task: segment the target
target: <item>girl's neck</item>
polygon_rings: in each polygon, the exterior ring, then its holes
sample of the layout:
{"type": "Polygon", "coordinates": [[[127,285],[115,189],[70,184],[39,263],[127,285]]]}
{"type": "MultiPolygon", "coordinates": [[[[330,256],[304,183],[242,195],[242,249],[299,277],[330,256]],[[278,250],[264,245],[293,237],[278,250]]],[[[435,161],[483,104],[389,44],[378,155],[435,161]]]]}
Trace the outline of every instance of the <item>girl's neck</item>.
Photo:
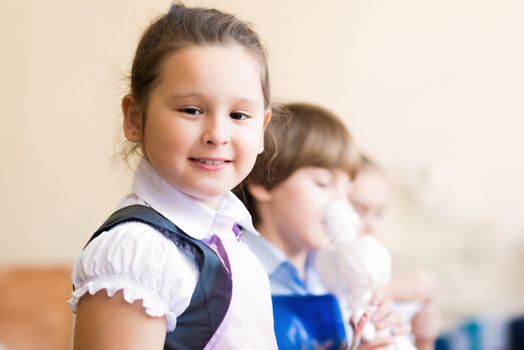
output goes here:
{"type": "Polygon", "coordinates": [[[188,194],[188,195],[196,201],[216,211],[219,206],[220,202],[223,197],[223,196],[214,197],[202,198],[197,198],[188,194]]]}
{"type": "Polygon", "coordinates": [[[219,198],[205,199],[198,199],[193,197],[195,200],[208,207],[212,209],[212,210],[216,210],[218,206],[219,202],[219,198]]]}

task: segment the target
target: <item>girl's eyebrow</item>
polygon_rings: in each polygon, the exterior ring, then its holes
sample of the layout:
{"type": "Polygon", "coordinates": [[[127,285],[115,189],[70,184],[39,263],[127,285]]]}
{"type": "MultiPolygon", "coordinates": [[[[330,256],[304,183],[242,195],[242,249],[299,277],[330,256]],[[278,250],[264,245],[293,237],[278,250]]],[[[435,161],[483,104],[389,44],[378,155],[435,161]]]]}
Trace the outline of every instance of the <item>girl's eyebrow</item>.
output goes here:
{"type": "MultiPolygon", "coordinates": [[[[175,101],[190,98],[205,99],[204,95],[194,92],[193,93],[181,94],[174,94],[169,96],[168,99],[170,101],[175,101]]],[[[253,99],[242,97],[238,98],[236,98],[231,101],[234,103],[239,104],[243,104],[255,107],[259,106],[261,104],[260,102],[253,99]]]]}
{"type": "Polygon", "coordinates": [[[235,98],[235,102],[240,103],[244,103],[246,104],[258,106],[261,103],[258,101],[247,98],[237,98],[236,100],[235,98]]]}
{"type": "Polygon", "coordinates": [[[170,95],[168,99],[171,101],[183,99],[190,98],[201,98],[204,96],[198,93],[186,93],[188,94],[170,95]]]}

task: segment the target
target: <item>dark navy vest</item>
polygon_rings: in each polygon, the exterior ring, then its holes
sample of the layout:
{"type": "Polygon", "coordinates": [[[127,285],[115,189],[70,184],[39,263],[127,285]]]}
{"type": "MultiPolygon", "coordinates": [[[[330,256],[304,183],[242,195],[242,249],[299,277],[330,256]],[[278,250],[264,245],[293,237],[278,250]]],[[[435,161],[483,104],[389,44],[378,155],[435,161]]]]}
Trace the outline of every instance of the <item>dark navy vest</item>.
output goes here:
{"type": "Polygon", "coordinates": [[[199,267],[200,274],[188,308],[178,317],[175,330],[166,334],[164,349],[189,350],[203,349],[209,341],[223,320],[230,304],[232,293],[232,281],[229,273],[215,252],[204,243],[189,236],[170,221],[152,208],[141,205],[131,205],[118,210],[109,217],[99,229],[95,232],[86,245],[103,232],[125,222],[140,222],[150,225],[179,247],[189,245],[195,252],[195,257],[199,267]]]}

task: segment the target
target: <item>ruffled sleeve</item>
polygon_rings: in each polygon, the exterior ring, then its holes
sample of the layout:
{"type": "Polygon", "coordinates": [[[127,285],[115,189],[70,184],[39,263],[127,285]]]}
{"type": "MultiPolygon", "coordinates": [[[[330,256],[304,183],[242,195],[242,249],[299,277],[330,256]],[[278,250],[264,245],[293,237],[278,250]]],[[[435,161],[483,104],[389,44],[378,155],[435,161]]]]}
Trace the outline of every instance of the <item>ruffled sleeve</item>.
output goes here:
{"type": "Polygon", "coordinates": [[[141,299],[145,311],[148,315],[155,317],[166,317],[167,332],[173,331],[176,325],[176,319],[188,306],[198,278],[198,270],[191,252],[182,250],[150,226],[140,223],[133,222],[119,225],[95,238],[84,250],[76,263],[72,273],[72,279],[75,289],[69,302],[72,311],[76,312],[77,305],[80,298],[87,293],[93,295],[104,288],[108,296],[112,297],[117,291],[122,290],[124,298],[129,304],[141,299]]]}

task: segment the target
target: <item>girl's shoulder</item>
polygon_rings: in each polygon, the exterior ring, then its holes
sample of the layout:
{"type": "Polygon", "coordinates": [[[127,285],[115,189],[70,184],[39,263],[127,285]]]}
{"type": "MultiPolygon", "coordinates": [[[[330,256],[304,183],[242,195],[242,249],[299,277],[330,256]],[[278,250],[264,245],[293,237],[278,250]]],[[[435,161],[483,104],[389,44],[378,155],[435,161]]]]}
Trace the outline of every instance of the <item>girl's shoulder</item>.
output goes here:
{"type": "Polygon", "coordinates": [[[90,242],[82,252],[75,265],[72,274],[72,279],[75,289],[69,302],[74,312],[79,299],[86,293],[94,294],[101,290],[105,289],[108,296],[113,296],[118,290],[123,290],[125,300],[130,303],[142,298],[145,312],[152,316],[166,316],[169,329],[174,327],[177,318],[188,306],[197,282],[199,271],[190,246],[181,247],[174,244],[161,233],[149,225],[137,222],[128,222],[116,226],[110,230],[104,232],[90,242]]]}

